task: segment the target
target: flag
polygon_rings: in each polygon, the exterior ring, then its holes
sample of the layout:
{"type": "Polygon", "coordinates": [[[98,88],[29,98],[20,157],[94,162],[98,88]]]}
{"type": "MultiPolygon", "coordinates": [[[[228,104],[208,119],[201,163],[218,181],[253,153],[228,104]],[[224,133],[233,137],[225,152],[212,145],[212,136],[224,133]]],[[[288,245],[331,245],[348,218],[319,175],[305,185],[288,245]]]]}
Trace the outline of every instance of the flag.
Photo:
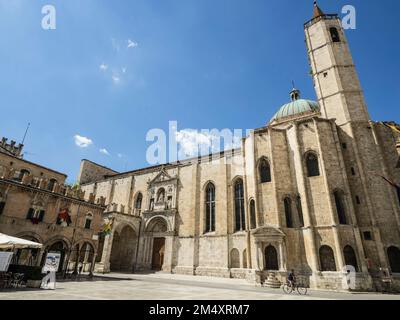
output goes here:
{"type": "Polygon", "coordinates": [[[400,134],[400,125],[396,124],[398,123],[392,122],[383,122],[384,125],[391,129],[398,134],[400,134]]]}

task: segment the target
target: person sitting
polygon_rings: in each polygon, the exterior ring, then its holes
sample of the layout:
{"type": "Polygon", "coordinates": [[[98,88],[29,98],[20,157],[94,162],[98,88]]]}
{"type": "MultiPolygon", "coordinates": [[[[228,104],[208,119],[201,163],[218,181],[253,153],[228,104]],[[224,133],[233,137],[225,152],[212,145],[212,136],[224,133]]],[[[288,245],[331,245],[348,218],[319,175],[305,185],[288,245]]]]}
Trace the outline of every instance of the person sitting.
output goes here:
{"type": "Polygon", "coordinates": [[[287,278],[289,285],[293,288],[291,289],[295,289],[296,281],[296,279],[295,274],[293,268],[289,273],[288,278],[287,278]]]}

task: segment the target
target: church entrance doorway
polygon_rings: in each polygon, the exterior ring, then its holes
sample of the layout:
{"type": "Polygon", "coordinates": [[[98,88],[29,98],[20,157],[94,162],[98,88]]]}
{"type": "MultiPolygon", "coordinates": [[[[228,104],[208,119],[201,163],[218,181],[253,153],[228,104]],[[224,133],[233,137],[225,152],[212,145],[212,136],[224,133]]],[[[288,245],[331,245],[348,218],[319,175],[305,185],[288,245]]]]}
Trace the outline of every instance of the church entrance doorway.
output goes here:
{"type": "Polygon", "coordinates": [[[165,238],[154,238],[153,243],[152,265],[152,270],[158,271],[162,270],[163,262],[164,264],[165,244],[165,238]]]}

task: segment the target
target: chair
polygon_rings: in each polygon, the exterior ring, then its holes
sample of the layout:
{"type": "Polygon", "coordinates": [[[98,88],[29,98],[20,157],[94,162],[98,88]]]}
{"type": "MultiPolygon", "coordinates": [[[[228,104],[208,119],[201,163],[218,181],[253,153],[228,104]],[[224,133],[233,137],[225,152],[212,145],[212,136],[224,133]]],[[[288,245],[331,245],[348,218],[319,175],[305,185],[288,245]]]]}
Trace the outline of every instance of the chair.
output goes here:
{"type": "Polygon", "coordinates": [[[10,287],[17,289],[17,288],[21,287],[23,282],[24,274],[18,273],[14,273],[12,277],[10,283],[10,287]]]}
{"type": "Polygon", "coordinates": [[[0,287],[1,289],[5,289],[10,288],[11,278],[12,280],[12,275],[11,273],[7,273],[3,272],[4,273],[0,273],[0,287]]]}

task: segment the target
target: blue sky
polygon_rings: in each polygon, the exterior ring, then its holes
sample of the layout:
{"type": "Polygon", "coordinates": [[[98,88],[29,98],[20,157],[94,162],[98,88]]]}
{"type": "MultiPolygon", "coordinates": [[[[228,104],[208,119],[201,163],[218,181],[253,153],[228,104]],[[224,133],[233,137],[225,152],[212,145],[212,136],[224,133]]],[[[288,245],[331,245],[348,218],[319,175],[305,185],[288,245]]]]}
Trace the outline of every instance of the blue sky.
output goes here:
{"type": "MultiPolygon", "coordinates": [[[[0,0],[0,135],[21,141],[28,121],[31,126],[25,145],[25,158],[68,174],[71,182],[75,180],[82,157],[122,171],[146,166],[146,150],[149,145],[145,138],[148,131],[154,128],[168,129],[168,121],[177,120],[179,130],[187,128],[198,129],[245,129],[261,127],[268,121],[281,105],[287,102],[293,79],[305,98],[315,99],[304,42],[303,23],[311,19],[313,0],[114,0],[0,0]],[[47,4],[54,5],[57,11],[57,30],[44,31],[41,27],[41,8],[47,4]],[[78,147],[73,137],[77,135],[90,139],[92,143],[86,147],[78,147]],[[101,153],[100,149],[106,149],[109,154],[101,153]]],[[[398,15],[400,11],[400,2],[396,0],[336,0],[320,0],[319,4],[325,12],[340,12],[343,5],[352,4],[357,10],[357,29],[346,31],[372,118],[376,120],[394,120],[400,122],[397,100],[400,86],[400,53],[398,15]]]]}

